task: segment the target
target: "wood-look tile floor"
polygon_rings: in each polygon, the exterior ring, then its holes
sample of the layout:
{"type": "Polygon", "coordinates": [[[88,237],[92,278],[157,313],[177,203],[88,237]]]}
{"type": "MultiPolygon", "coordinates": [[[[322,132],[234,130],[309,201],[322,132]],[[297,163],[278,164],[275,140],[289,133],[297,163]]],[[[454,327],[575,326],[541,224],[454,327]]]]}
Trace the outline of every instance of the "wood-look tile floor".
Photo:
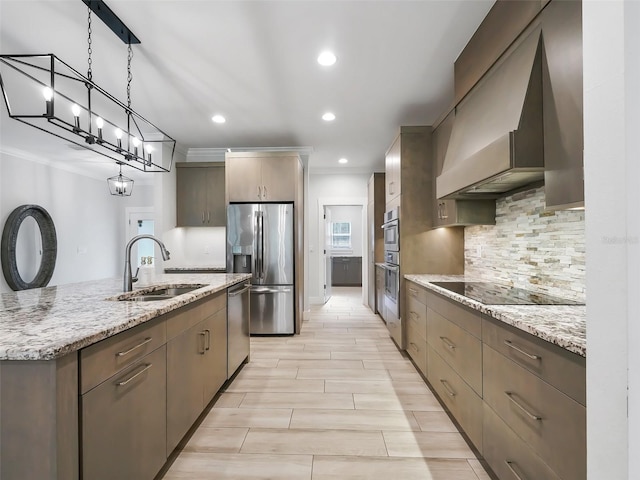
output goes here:
{"type": "Polygon", "coordinates": [[[489,477],[412,364],[394,345],[381,319],[361,303],[361,288],[334,288],[333,296],[326,305],[313,307],[309,320],[304,322],[301,334],[293,337],[251,337],[251,360],[219,397],[214,406],[166,474],[163,479],[217,480],[234,479],[320,480],[325,479],[356,480],[394,479],[411,480],[489,480],[489,477]]]}

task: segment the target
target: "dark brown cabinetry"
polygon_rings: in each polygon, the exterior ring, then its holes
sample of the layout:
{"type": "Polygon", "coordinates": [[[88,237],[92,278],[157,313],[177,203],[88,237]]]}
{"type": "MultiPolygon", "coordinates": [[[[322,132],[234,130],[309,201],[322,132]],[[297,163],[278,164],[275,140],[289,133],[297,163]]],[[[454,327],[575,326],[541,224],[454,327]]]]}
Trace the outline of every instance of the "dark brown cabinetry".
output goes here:
{"type": "Polygon", "coordinates": [[[167,440],[166,449],[167,455],[173,450],[227,378],[226,295],[219,295],[205,304],[194,305],[181,316],[168,320],[169,338],[167,345],[167,440]]]}
{"type": "Polygon", "coordinates": [[[385,173],[374,173],[370,178],[368,184],[367,228],[368,262],[367,270],[368,278],[368,304],[372,311],[377,312],[381,307],[376,304],[376,283],[375,264],[384,261],[384,244],[383,231],[381,227],[384,219],[385,201],[385,173]]]}
{"type": "Polygon", "coordinates": [[[332,258],[332,265],[331,280],[332,286],[362,286],[362,257],[345,257],[337,256],[332,258]]]}
{"type": "Polygon", "coordinates": [[[224,165],[212,163],[176,163],[177,186],[177,226],[226,226],[225,196],[225,169],[224,165]]]}

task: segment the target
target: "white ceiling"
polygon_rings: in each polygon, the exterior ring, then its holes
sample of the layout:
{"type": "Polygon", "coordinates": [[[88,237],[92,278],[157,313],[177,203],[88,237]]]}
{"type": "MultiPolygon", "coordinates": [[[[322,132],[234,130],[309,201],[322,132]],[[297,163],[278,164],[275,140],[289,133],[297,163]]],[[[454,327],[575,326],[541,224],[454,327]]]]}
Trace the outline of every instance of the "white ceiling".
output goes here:
{"type": "MultiPolygon", "coordinates": [[[[178,141],[178,148],[185,152],[189,148],[312,147],[309,163],[310,170],[378,171],[384,169],[384,155],[399,125],[431,125],[453,102],[453,62],[495,1],[491,0],[339,1],[316,0],[264,1],[164,0],[107,0],[108,5],[143,43],[133,46],[132,107],[178,141]],[[333,67],[321,67],[315,59],[323,49],[332,49],[339,59],[333,67]],[[333,111],[338,119],[328,124],[319,118],[325,111],[333,111]],[[227,118],[226,124],[214,124],[210,117],[218,112],[227,118]],[[340,156],[350,159],[346,167],[337,165],[340,156]]],[[[83,73],[87,70],[87,7],[79,0],[0,0],[0,53],[53,53],[83,73]]],[[[68,143],[9,119],[4,104],[0,113],[0,149],[16,154],[96,169],[115,170],[90,152],[71,149],[68,143]]],[[[125,102],[127,47],[94,14],[93,19],[93,81],[125,102]]]]}

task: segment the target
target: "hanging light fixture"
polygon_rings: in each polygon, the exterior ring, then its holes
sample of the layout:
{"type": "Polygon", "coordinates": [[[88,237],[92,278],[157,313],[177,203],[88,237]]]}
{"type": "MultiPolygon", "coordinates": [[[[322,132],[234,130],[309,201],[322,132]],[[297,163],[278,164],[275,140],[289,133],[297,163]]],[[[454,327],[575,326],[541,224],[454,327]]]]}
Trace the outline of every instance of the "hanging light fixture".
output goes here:
{"type": "Polygon", "coordinates": [[[107,180],[109,190],[111,195],[118,196],[131,196],[134,184],[134,180],[122,175],[122,163],[119,163],[119,173],[117,176],[109,177],[107,180]]]}
{"type": "Polygon", "coordinates": [[[0,55],[0,86],[10,118],[14,119],[114,160],[118,163],[146,172],[170,172],[172,164],[176,141],[131,108],[131,62],[133,54],[131,45],[141,43],[102,0],[82,0],[88,7],[88,72],[86,77],[53,54],[32,55],[28,54],[0,55]],[[92,78],[91,57],[91,14],[92,10],[128,46],[127,67],[127,105],[93,82],[92,78]]]}

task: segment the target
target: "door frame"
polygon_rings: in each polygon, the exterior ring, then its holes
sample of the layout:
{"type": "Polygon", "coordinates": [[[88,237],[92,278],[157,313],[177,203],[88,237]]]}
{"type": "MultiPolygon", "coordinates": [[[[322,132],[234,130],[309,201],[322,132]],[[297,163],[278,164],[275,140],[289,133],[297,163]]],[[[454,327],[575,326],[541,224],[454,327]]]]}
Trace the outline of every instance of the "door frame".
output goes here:
{"type": "MultiPolygon", "coordinates": [[[[318,200],[318,246],[324,245],[324,210],[326,206],[362,206],[361,214],[362,242],[362,299],[364,305],[368,287],[368,275],[364,274],[368,262],[367,233],[367,216],[368,198],[364,197],[320,197],[318,200]]],[[[324,299],[324,291],[323,287],[326,277],[326,267],[324,259],[325,255],[318,252],[318,277],[320,289],[320,294],[319,299],[324,299]]],[[[311,303],[318,303],[312,301],[311,303]]]]}
{"type": "MultiPolygon", "coordinates": [[[[152,206],[142,206],[140,207],[125,207],[125,219],[124,238],[123,245],[126,245],[132,237],[131,232],[132,219],[153,219],[155,224],[156,220],[155,215],[155,208],[152,206]]],[[[137,244],[133,244],[131,258],[137,258],[137,244]]],[[[154,245],[154,251],[158,247],[154,245]]],[[[156,235],[155,230],[153,235],[156,235]]],[[[154,265],[158,263],[155,261],[154,265]]]]}

